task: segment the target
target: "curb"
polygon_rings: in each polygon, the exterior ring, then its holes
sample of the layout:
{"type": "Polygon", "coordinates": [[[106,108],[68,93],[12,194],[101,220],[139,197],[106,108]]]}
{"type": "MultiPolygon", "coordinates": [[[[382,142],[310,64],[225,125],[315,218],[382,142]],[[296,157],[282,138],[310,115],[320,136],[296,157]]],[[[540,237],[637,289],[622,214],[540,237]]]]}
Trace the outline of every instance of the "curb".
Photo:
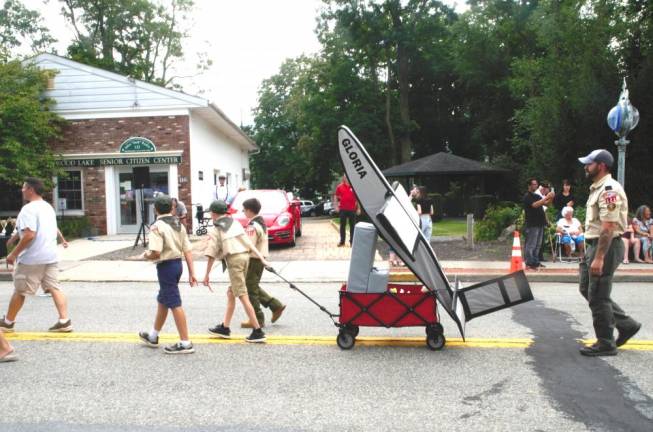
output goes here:
{"type": "MultiPolygon", "coordinates": [[[[565,273],[527,272],[526,276],[529,282],[571,283],[578,283],[579,279],[578,273],[565,273]]],[[[488,272],[482,273],[465,270],[447,269],[443,269],[452,283],[452,277],[457,277],[463,281],[476,282],[482,282],[509,273],[508,270],[501,272],[488,272]]],[[[638,274],[618,273],[613,276],[613,282],[630,282],[653,283],[653,274],[638,274]]],[[[417,282],[418,280],[414,274],[406,272],[391,272],[389,279],[390,282],[417,282]]]]}
{"type": "MultiPolygon", "coordinates": [[[[527,273],[528,282],[567,283],[578,283],[578,274],[548,274],[543,273],[527,273]]],[[[508,271],[501,273],[487,273],[483,274],[449,271],[447,275],[453,284],[455,277],[464,282],[482,282],[509,273],[508,271]]],[[[653,274],[616,274],[613,278],[613,282],[622,283],[653,283],[653,274]]],[[[118,280],[103,280],[68,278],[61,278],[59,282],[80,282],[89,283],[93,282],[112,283],[156,283],[156,281],[143,279],[133,278],[118,280]]],[[[305,278],[292,279],[296,283],[331,283],[340,285],[345,282],[342,278],[336,279],[314,279],[309,277],[305,278]]],[[[391,282],[402,282],[406,283],[419,281],[413,274],[391,273],[389,280],[391,282]]],[[[0,275],[0,282],[12,282],[12,274],[3,272],[0,275]]],[[[268,283],[281,283],[278,281],[270,280],[261,282],[268,283]]],[[[216,280],[211,282],[220,283],[216,280]]]]}

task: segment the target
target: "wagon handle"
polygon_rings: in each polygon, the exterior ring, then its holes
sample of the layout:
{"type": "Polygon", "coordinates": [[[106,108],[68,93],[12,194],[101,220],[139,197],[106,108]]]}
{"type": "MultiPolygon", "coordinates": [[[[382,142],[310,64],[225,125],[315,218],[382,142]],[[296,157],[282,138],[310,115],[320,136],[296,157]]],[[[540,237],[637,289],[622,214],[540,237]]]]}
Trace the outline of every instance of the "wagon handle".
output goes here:
{"type": "Polygon", "coordinates": [[[300,289],[293,283],[286,279],[281,275],[271,266],[264,267],[265,269],[270,272],[274,274],[289,285],[291,289],[292,289],[298,292],[319,308],[322,311],[328,315],[334,323],[334,324],[338,325],[334,318],[339,317],[339,315],[332,313],[325,307],[318,303],[300,289]]]}

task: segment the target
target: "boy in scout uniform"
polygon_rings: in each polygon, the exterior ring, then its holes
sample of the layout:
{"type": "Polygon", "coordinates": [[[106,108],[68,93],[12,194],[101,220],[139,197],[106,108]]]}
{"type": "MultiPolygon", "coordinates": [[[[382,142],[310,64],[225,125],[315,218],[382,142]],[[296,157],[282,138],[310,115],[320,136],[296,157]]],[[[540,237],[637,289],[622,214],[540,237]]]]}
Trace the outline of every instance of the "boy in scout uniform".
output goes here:
{"type": "Polygon", "coordinates": [[[222,260],[229,274],[230,286],[227,292],[227,305],[223,323],[209,329],[209,333],[222,338],[231,338],[230,324],[235,308],[235,299],[239,298],[252,325],[254,331],[246,338],[246,342],[263,342],[267,339],[257,320],[256,315],[248,296],[245,279],[249,262],[249,255],[251,251],[266,267],[270,265],[252,243],[241,225],[227,214],[227,205],[224,201],[218,200],[211,203],[210,210],[214,226],[208,233],[210,238],[205,254],[208,258],[206,274],[203,282],[208,288],[209,284],[209,275],[215,260],[222,260]]]}
{"type": "MultiPolygon", "coordinates": [[[[266,325],[264,323],[265,317],[261,309],[261,305],[272,310],[272,317],[271,322],[274,323],[279,319],[286,307],[277,299],[271,296],[264,290],[259,285],[264,268],[263,264],[252,251],[250,254],[250,259],[246,277],[246,283],[249,299],[255,311],[258,322],[262,328],[266,325]]],[[[259,214],[261,207],[259,200],[255,198],[251,198],[243,201],[243,213],[250,220],[246,228],[246,232],[258,251],[266,258],[268,255],[268,241],[267,228],[264,220],[259,214]]],[[[246,328],[251,328],[253,324],[249,321],[245,321],[241,323],[241,327],[246,328]]]]}
{"type": "Polygon", "coordinates": [[[142,258],[157,262],[157,272],[160,288],[157,299],[158,307],[153,329],[149,332],[139,332],[139,338],[149,347],[158,347],[159,334],[167,318],[168,310],[172,312],[180,338],[179,342],[164,349],[165,354],[189,354],[194,352],[193,346],[189,339],[187,323],[180,296],[178,284],[183,271],[182,256],[184,257],[188,267],[190,286],[197,285],[193,264],[191,246],[186,231],[177,218],[170,213],[172,209],[172,200],[167,196],[163,195],[156,198],[154,205],[157,216],[157,220],[150,228],[148,251],[143,254],[142,258]]]}
{"type": "Polygon", "coordinates": [[[599,149],[592,152],[587,156],[578,160],[585,165],[586,177],[593,181],[587,203],[586,218],[586,236],[587,251],[584,259],[580,264],[580,293],[588,300],[593,319],[593,325],[597,340],[595,344],[581,348],[580,353],[586,356],[613,356],[617,354],[617,347],[622,346],[639,331],[642,325],[630,317],[610,298],[612,286],[612,278],[616,269],[621,262],[624,254],[624,247],[621,237],[627,225],[628,204],[626,195],[620,183],[614,180],[609,172],[615,160],[607,150],[599,149]],[[615,325],[619,333],[615,342],[614,333],[615,325]]]}

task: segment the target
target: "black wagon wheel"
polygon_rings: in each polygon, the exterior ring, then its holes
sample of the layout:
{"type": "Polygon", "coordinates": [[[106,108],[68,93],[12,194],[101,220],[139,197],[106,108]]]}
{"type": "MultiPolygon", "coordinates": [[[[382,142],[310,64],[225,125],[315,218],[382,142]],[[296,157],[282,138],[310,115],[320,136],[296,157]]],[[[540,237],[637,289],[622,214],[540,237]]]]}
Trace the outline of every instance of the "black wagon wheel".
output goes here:
{"type": "Polygon", "coordinates": [[[435,351],[440,350],[445,346],[446,340],[445,336],[441,333],[431,333],[427,335],[426,340],[426,344],[428,348],[435,351]]]}
{"type": "Polygon", "coordinates": [[[354,338],[358,336],[359,332],[359,327],[355,325],[347,325],[345,328],[345,330],[351,334],[354,338]]]}
{"type": "Polygon", "coordinates": [[[351,333],[345,330],[341,330],[338,334],[337,339],[337,344],[341,349],[345,350],[349,350],[354,346],[355,342],[355,336],[351,333]]]}

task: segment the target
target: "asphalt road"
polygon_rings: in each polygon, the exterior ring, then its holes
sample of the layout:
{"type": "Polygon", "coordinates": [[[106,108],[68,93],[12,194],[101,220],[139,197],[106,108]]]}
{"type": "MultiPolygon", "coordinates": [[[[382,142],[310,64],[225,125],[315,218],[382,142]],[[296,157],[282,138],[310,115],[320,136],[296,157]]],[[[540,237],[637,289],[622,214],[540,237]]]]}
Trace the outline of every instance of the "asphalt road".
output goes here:
{"type": "MultiPolygon", "coordinates": [[[[135,342],[134,333],[149,329],[155,312],[155,284],[64,284],[70,300],[70,312],[77,335],[86,335],[96,341],[47,340],[39,333],[28,341],[27,332],[44,332],[57,318],[50,298],[30,297],[19,317],[15,345],[21,357],[19,362],[0,364],[0,431],[169,431],[182,429],[197,431],[287,431],[310,430],[369,431],[427,430],[476,431],[649,431],[653,429],[653,307],[652,284],[616,284],[613,297],[644,326],[636,338],[642,350],[625,349],[613,358],[586,358],[578,355],[579,339],[592,337],[590,312],[572,284],[533,284],[536,301],[474,320],[467,325],[467,337],[484,345],[461,346],[453,323],[443,317],[444,332],[451,343],[440,352],[429,351],[419,341],[410,346],[398,346],[404,337],[424,337],[423,328],[390,329],[362,328],[360,336],[385,337],[374,346],[358,346],[343,352],[333,343],[337,330],[326,315],[282,283],[265,286],[289,306],[281,321],[265,329],[278,343],[262,345],[206,343],[206,328],[220,322],[225,305],[224,286],[212,295],[203,288],[185,288],[182,293],[197,353],[187,356],[165,356],[161,350],[148,349],[135,342]],[[511,348],[510,341],[522,341],[511,348]]],[[[332,284],[312,284],[301,287],[318,301],[337,313],[337,287],[332,284]]],[[[0,283],[0,309],[5,309],[12,290],[10,283],[0,283]]],[[[175,333],[171,319],[163,332],[175,333]]],[[[245,316],[237,307],[235,325],[245,316]]],[[[234,325],[235,334],[247,334],[234,325]]]]}

